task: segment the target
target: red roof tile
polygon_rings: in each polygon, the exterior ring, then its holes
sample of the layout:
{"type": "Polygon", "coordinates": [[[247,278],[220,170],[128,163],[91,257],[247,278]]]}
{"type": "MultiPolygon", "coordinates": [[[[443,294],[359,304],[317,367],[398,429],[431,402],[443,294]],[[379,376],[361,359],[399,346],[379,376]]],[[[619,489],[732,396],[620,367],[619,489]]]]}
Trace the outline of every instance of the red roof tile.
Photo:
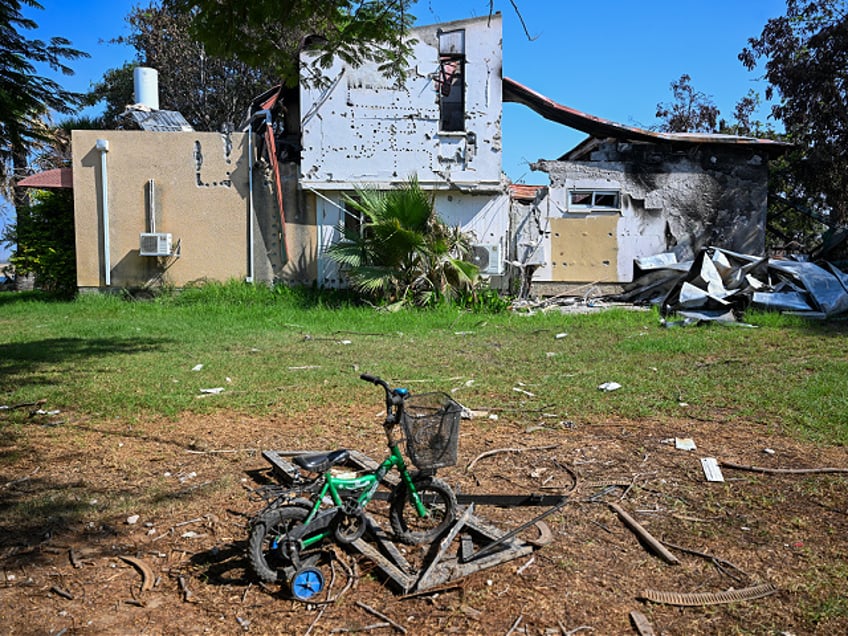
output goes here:
{"type": "Polygon", "coordinates": [[[34,174],[27,177],[21,180],[16,184],[20,187],[24,187],[42,189],[71,189],[73,186],[73,173],[71,168],[58,168],[34,174]]]}
{"type": "Polygon", "coordinates": [[[518,200],[531,200],[535,199],[540,190],[541,190],[547,186],[519,184],[510,184],[509,186],[511,198],[518,200]]]}

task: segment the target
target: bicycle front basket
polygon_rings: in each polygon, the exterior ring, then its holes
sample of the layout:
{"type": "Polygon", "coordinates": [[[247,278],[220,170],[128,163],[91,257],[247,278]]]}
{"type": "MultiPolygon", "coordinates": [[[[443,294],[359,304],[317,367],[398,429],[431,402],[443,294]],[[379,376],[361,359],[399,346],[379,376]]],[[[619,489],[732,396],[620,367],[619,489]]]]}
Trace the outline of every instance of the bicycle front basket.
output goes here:
{"type": "Polygon", "coordinates": [[[408,455],[415,466],[422,470],[426,470],[455,465],[457,461],[459,427],[461,406],[444,393],[426,393],[410,397],[405,403],[402,424],[406,441],[408,455]]]}

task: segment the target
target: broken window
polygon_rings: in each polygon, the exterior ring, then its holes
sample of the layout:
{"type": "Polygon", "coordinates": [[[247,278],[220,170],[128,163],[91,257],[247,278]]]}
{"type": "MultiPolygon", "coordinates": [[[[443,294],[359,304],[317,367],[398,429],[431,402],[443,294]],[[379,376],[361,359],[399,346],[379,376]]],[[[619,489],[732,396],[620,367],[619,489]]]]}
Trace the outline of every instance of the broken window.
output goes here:
{"type": "Polygon", "coordinates": [[[594,210],[603,211],[620,211],[620,192],[612,190],[601,190],[573,189],[568,191],[568,211],[575,212],[589,212],[594,210]]]}
{"type": "Polygon", "coordinates": [[[439,32],[439,69],[435,82],[440,112],[439,130],[446,132],[461,132],[465,130],[465,83],[464,79],[465,63],[465,30],[460,30],[446,32],[439,32]]]}
{"type": "Polygon", "coordinates": [[[359,202],[359,196],[350,196],[350,201],[346,200],[343,204],[344,208],[343,213],[343,225],[345,235],[349,237],[358,236],[363,236],[363,230],[365,223],[365,219],[363,214],[356,206],[359,202]]]}

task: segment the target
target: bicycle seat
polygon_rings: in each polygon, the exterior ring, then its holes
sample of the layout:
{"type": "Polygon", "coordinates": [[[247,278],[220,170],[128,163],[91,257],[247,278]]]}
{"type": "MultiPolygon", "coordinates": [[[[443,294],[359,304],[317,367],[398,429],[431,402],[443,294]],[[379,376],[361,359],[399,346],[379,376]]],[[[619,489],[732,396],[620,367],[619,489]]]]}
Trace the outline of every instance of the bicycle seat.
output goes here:
{"type": "Polygon", "coordinates": [[[349,458],[350,452],[346,449],[340,449],[327,453],[297,456],[292,459],[296,464],[305,470],[312,472],[321,473],[326,471],[332,466],[344,462],[349,458]]]}

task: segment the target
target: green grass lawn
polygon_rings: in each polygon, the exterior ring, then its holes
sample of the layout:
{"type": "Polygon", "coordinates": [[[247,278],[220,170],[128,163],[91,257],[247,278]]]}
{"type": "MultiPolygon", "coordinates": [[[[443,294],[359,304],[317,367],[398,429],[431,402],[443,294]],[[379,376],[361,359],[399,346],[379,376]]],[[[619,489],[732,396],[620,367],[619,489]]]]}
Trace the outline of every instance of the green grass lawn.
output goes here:
{"type": "Polygon", "coordinates": [[[767,313],[747,316],[756,329],[712,325],[672,329],[662,328],[657,312],[616,309],[588,315],[493,313],[474,313],[451,308],[389,312],[349,304],[335,296],[227,283],[142,302],[111,296],[84,296],[72,302],[53,302],[31,294],[0,294],[0,405],[12,406],[44,399],[44,407],[102,418],[179,417],[180,413],[219,410],[256,414],[311,410],[331,402],[344,404],[365,400],[379,408],[379,396],[357,378],[364,371],[417,391],[457,389],[456,398],[471,408],[502,409],[530,421],[545,412],[564,419],[643,418],[694,418],[720,422],[768,424],[826,444],[848,444],[848,322],[813,323],[767,313]],[[605,393],[596,387],[610,380],[623,388],[605,393]],[[202,396],[202,389],[219,389],[221,394],[202,396]]]}

